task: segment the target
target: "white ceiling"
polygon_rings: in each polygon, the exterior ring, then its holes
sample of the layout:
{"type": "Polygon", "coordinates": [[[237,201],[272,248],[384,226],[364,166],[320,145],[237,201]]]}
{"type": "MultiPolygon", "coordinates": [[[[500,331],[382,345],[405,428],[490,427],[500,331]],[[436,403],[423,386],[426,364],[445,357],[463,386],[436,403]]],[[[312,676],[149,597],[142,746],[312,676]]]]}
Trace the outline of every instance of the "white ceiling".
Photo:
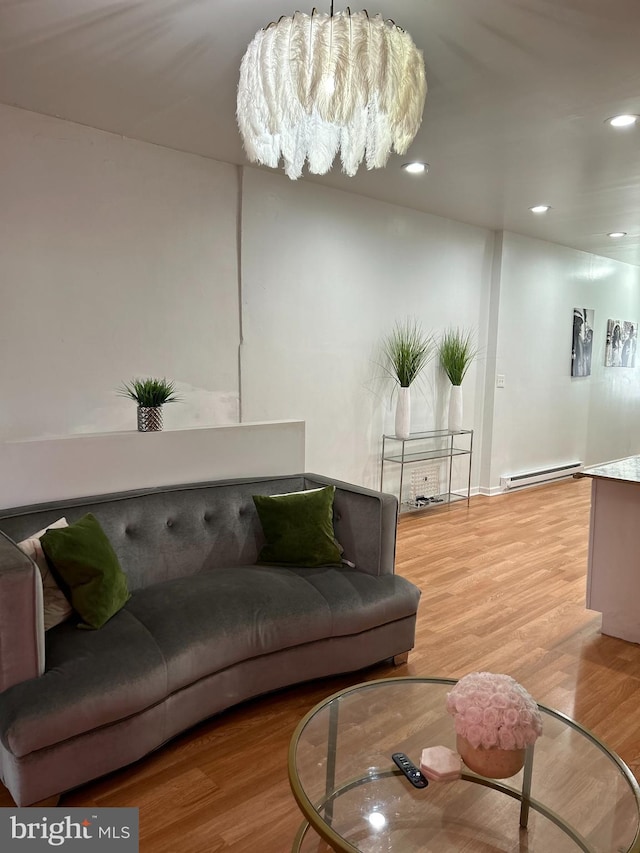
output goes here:
{"type": "MultiPolygon", "coordinates": [[[[379,0],[376,7],[367,6],[370,15],[379,12],[405,28],[424,52],[429,89],[422,126],[407,157],[429,161],[430,174],[416,179],[398,169],[407,158],[391,157],[385,170],[367,172],[363,167],[354,179],[335,172],[313,181],[473,224],[509,230],[640,265],[640,127],[614,132],[603,121],[618,113],[640,113],[640,0],[379,0]],[[543,201],[553,206],[546,216],[533,216],[527,208],[543,201]],[[620,230],[630,235],[614,243],[606,234],[620,230]]],[[[0,102],[232,163],[246,163],[235,122],[235,95],[241,57],[257,29],[297,8],[277,0],[0,0],[0,102]]],[[[318,3],[319,11],[329,11],[330,3],[318,3]]]]}

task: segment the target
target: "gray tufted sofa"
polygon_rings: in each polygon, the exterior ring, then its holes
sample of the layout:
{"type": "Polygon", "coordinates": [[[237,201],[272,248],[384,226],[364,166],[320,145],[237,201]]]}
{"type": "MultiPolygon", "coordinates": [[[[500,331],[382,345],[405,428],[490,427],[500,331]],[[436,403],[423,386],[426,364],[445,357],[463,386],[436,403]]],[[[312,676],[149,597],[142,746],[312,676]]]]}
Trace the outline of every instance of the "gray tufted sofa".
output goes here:
{"type": "Polygon", "coordinates": [[[394,572],[397,507],[396,498],[312,474],[278,478],[213,482],[121,493],[0,511],[0,768],[2,779],[18,806],[37,803],[137,760],[192,725],[243,700],[297,682],[358,669],[412,649],[420,590],[394,572]],[[70,523],[91,511],[105,530],[127,575],[132,597],[122,610],[98,631],[79,630],[72,619],[43,633],[42,590],[38,567],[14,544],[65,515],[70,523]],[[335,484],[334,529],[353,568],[298,569],[256,565],[256,557],[264,539],[251,495],[288,492],[335,484]]]}

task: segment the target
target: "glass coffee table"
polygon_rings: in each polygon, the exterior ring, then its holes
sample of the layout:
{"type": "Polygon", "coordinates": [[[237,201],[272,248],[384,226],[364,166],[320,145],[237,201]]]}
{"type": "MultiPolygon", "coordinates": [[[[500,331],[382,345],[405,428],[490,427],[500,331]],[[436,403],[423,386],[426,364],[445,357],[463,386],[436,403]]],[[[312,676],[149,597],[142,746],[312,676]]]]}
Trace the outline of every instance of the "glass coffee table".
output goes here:
{"type": "Polygon", "coordinates": [[[392,678],[360,684],[331,696],[311,710],[296,728],[289,748],[289,776],[292,790],[305,819],[292,845],[294,853],[324,853],[331,850],[355,853],[587,853],[640,853],[640,788],[626,764],[602,742],[564,714],[542,706],[544,732],[528,753],[524,769],[508,780],[488,780],[464,768],[461,781],[432,783],[422,790],[412,787],[390,758],[394,752],[405,752],[418,766],[423,747],[443,745],[455,750],[454,722],[445,709],[446,694],[456,682],[452,679],[426,678],[392,678]]]}

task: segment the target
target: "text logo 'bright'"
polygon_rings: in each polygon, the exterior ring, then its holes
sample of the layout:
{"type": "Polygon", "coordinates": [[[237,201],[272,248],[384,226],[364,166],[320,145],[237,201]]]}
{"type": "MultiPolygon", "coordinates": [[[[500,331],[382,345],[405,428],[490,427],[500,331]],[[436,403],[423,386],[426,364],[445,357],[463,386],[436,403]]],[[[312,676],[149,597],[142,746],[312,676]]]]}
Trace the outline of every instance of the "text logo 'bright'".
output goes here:
{"type": "Polygon", "coordinates": [[[77,853],[90,853],[95,850],[116,853],[138,853],[139,817],[137,808],[106,808],[94,810],[54,808],[47,809],[27,808],[8,809],[3,807],[0,811],[0,850],[10,853],[33,853],[54,848],[77,853]]]}

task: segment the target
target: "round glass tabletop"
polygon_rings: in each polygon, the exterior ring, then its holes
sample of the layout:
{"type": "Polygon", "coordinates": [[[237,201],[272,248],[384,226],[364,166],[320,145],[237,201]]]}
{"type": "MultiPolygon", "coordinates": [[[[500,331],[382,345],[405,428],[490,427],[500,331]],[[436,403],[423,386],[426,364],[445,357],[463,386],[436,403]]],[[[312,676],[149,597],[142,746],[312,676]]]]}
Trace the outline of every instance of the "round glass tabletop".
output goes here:
{"type": "Polygon", "coordinates": [[[292,849],[301,853],[323,853],[330,850],[357,853],[529,853],[640,853],[640,788],[626,764],[599,740],[565,715],[540,705],[544,731],[528,754],[524,769],[507,780],[488,780],[463,768],[462,779],[451,782],[431,782],[424,790],[413,787],[392,761],[392,753],[403,752],[418,766],[423,748],[440,745],[455,749],[454,722],[445,709],[446,695],[456,680],[429,678],[391,678],[357,685],[328,698],[305,715],[293,735],[289,751],[289,776],[292,790],[305,818],[292,849]]]}

